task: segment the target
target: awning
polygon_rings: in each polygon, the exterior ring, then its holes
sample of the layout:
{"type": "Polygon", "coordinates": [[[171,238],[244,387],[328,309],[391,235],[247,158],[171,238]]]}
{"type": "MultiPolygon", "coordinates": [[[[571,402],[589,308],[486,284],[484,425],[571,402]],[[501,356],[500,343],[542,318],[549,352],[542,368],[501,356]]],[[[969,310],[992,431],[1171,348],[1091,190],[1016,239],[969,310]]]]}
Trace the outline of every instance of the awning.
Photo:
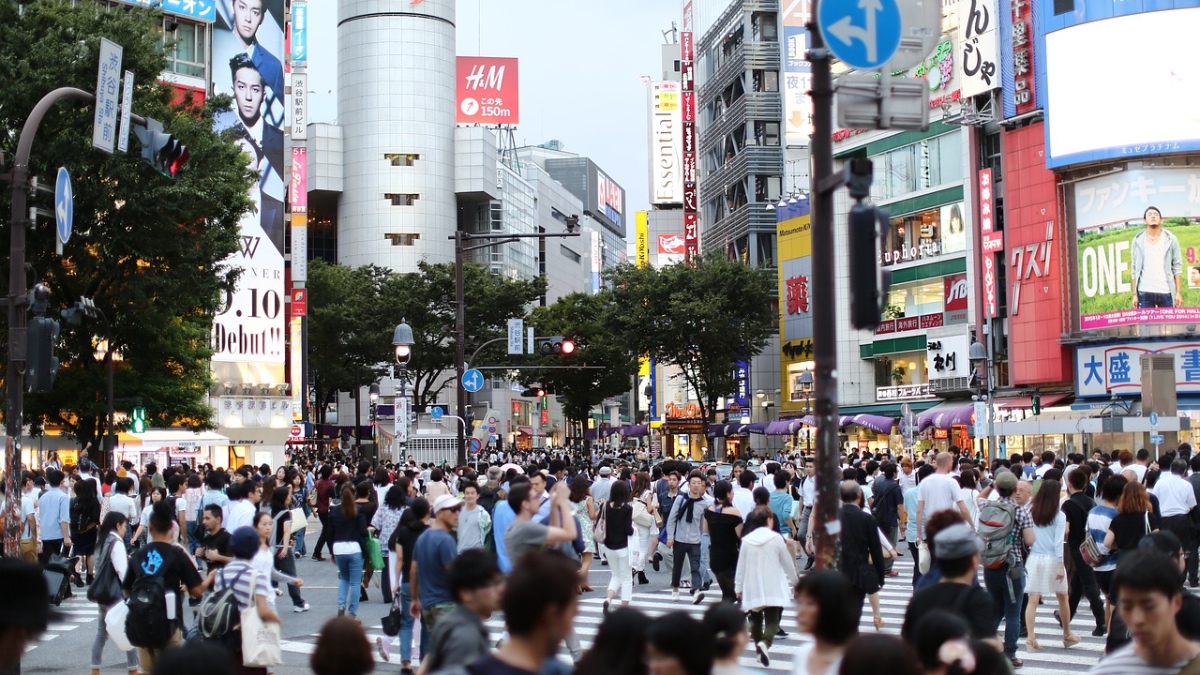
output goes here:
{"type": "Polygon", "coordinates": [[[532,427],[523,426],[519,426],[517,429],[518,433],[528,436],[533,436],[534,434],[532,427]]]}
{"type": "MultiPolygon", "coordinates": [[[[261,427],[252,428],[232,427],[219,427],[217,431],[228,440],[222,445],[237,446],[252,446],[256,447],[275,446],[285,446],[290,435],[290,426],[279,428],[261,427]]],[[[368,438],[372,430],[368,426],[362,428],[362,438],[368,438]]]]}
{"type": "Polygon", "coordinates": [[[769,423],[765,429],[765,435],[788,435],[792,433],[791,426],[793,422],[792,420],[783,420],[769,423]]]}
{"type": "Polygon", "coordinates": [[[765,434],[768,427],[775,423],[769,422],[760,422],[758,423],[752,423],[746,427],[747,431],[754,434],[765,434]]]}
{"type": "MultiPolygon", "coordinates": [[[[1032,396],[1020,396],[1020,397],[996,399],[994,403],[996,409],[1028,409],[1032,408],[1032,396]]],[[[1040,407],[1044,409],[1052,407],[1070,397],[1070,394],[1062,393],[1048,393],[1041,395],[1040,407]]]]}
{"type": "Polygon", "coordinates": [[[852,418],[854,424],[881,434],[889,434],[895,422],[895,418],[880,415],[864,414],[859,414],[852,418]]]}
{"type": "Polygon", "coordinates": [[[954,426],[972,424],[974,415],[974,403],[964,405],[960,405],[956,408],[950,409],[938,414],[934,419],[934,427],[938,429],[949,430],[954,426]]]}
{"type": "Polygon", "coordinates": [[[171,448],[193,448],[231,445],[231,440],[227,437],[212,431],[194,432],[184,429],[149,429],[142,433],[133,435],[141,441],[141,451],[150,451],[171,448]]]}
{"type": "Polygon", "coordinates": [[[648,435],[648,425],[643,424],[641,425],[634,425],[623,428],[623,435],[627,437],[643,437],[648,435]]]}
{"type": "MultiPolygon", "coordinates": [[[[936,418],[948,412],[956,412],[965,405],[967,407],[973,409],[973,403],[959,399],[945,401],[922,413],[917,416],[917,432],[923,432],[932,427],[936,426],[935,422],[936,418]]],[[[949,427],[938,426],[937,428],[944,428],[948,429],[949,427]]]]}

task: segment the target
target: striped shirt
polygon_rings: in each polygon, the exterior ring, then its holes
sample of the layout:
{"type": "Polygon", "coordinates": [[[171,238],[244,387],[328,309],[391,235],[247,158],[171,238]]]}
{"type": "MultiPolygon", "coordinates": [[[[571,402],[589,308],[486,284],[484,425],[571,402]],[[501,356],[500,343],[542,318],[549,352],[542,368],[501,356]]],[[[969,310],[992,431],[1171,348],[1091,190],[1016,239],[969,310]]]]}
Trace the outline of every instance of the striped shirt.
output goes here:
{"type": "Polygon", "coordinates": [[[1196,655],[1190,656],[1170,666],[1157,666],[1148,664],[1134,652],[1135,643],[1130,644],[1114,652],[1093,667],[1088,671],[1089,675],[1177,675],[1196,655]]]}
{"type": "Polygon", "coordinates": [[[269,598],[270,584],[270,579],[254,568],[248,560],[235,559],[218,572],[214,586],[214,590],[219,591],[231,586],[240,608],[243,610],[252,604],[250,595],[252,583],[254,587],[254,595],[269,598]]]}

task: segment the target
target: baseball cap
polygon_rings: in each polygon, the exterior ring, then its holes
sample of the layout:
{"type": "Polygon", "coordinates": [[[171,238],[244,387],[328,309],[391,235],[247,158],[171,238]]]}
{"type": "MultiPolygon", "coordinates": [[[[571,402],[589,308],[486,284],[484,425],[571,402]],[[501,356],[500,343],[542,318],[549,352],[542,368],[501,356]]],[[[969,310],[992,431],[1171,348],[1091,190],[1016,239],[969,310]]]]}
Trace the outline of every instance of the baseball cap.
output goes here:
{"type": "Polygon", "coordinates": [[[599,473],[600,476],[607,476],[611,475],[612,471],[611,467],[605,466],[600,468],[599,473]]]}
{"type": "Polygon", "coordinates": [[[959,523],[948,527],[937,533],[933,540],[937,557],[949,560],[966,558],[982,550],[982,542],[971,526],[965,523],[959,523]]]}
{"type": "Polygon", "coordinates": [[[1012,472],[1006,469],[996,473],[994,483],[997,489],[1002,489],[1008,491],[1015,490],[1018,484],[1018,479],[1012,472]]]}
{"type": "Polygon", "coordinates": [[[451,508],[462,505],[464,501],[452,495],[446,494],[437,498],[434,502],[432,509],[433,513],[436,514],[444,509],[451,508]]]}

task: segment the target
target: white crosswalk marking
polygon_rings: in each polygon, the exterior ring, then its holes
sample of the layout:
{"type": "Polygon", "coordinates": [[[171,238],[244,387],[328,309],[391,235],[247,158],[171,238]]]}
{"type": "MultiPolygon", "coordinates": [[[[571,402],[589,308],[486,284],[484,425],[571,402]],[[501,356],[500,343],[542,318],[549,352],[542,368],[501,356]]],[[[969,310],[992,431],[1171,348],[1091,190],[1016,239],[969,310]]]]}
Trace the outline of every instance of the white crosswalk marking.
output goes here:
{"type": "Polygon", "coordinates": [[[75,630],[86,624],[93,622],[99,618],[95,603],[87,600],[82,590],[76,590],[73,596],[67,599],[57,608],[51,608],[58,612],[60,616],[50,622],[45,633],[40,636],[37,641],[27,646],[26,653],[33,651],[42,643],[53,641],[65,633],[75,630]]]}
{"type": "MultiPolygon", "coordinates": [[[[1025,666],[1017,671],[1017,675],[1059,675],[1085,672],[1098,661],[1102,653],[1104,638],[1091,637],[1092,622],[1086,599],[1080,604],[1081,616],[1074,622],[1075,632],[1081,636],[1081,642],[1070,649],[1063,648],[1059,639],[1062,631],[1052,617],[1053,601],[1040,607],[1037,616],[1037,634],[1042,645],[1041,652],[1030,652],[1021,639],[1017,656],[1024,661],[1025,666]]],[[[881,632],[898,635],[912,591],[910,585],[912,567],[908,557],[898,560],[894,568],[901,576],[891,578],[880,594],[880,608],[885,625],[881,632]]],[[[636,586],[631,606],[651,616],[657,616],[673,611],[683,611],[699,619],[710,605],[720,601],[720,592],[714,583],[701,605],[692,605],[685,591],[676,602],[671,601],[669,589],[647,592],[636,586]]],[[[789,635],[777,640],[771,650],[770,671],[792,671],[792,659],[798,647],[810,639],[797,633],[795,612],[789,606],[784,612],[782,627],[789,635]]],[[[577,633],[585,649],[592,643],[603,619],[603,586],[593,583],[597,591],[581,597],[578,614],[575,623],[577,633]]],[[[283,642],[283,651],[304,654],[311,654],[317,637],[313,635],[306,639],[283,642]]],[[[503,629],[503,617],[498,614],[486,623],[493,639],[498,639],[503,629]]],[[[862,632],[875,632],[869,605],[865,604],[860,628],[862,632]]],[[[743,666],[761,669],[751,645],[739,660],[743,666]]],[[[376,637],[384,635],[381,625],[367,626],[369,639],[373,645],[376,637]]],[[[397,649],[393,646],[392,661],[398,661],[397,649]]],[[[559,657],[569,663],[569,658],[563,650],[559,657]]]]}

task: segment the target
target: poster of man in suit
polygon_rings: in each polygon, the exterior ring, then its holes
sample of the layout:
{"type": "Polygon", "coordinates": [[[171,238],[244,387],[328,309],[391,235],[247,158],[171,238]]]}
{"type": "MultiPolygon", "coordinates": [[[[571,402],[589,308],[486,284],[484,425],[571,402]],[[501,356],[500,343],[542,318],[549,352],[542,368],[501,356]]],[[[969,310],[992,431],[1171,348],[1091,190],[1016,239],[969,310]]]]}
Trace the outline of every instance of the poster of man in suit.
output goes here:
{"type": "Polygon", "coordinates": [[[226,382],[282,383],[285,356],[284,275],[285,134],[286,110],[283,61],[285,44],[284,0],[215,0],[217,17],[213,30],[212,92],[232,97],[231,110],[217,117],[217,131],[229,133],[246,154],[248,165],[258,178],[250,193],[254,208],[242,218],[239,250],[227,263],[242,270],[236,290],[228,296],[222,311],[215,319],[213,336],[215,377],[226,382]]]}

